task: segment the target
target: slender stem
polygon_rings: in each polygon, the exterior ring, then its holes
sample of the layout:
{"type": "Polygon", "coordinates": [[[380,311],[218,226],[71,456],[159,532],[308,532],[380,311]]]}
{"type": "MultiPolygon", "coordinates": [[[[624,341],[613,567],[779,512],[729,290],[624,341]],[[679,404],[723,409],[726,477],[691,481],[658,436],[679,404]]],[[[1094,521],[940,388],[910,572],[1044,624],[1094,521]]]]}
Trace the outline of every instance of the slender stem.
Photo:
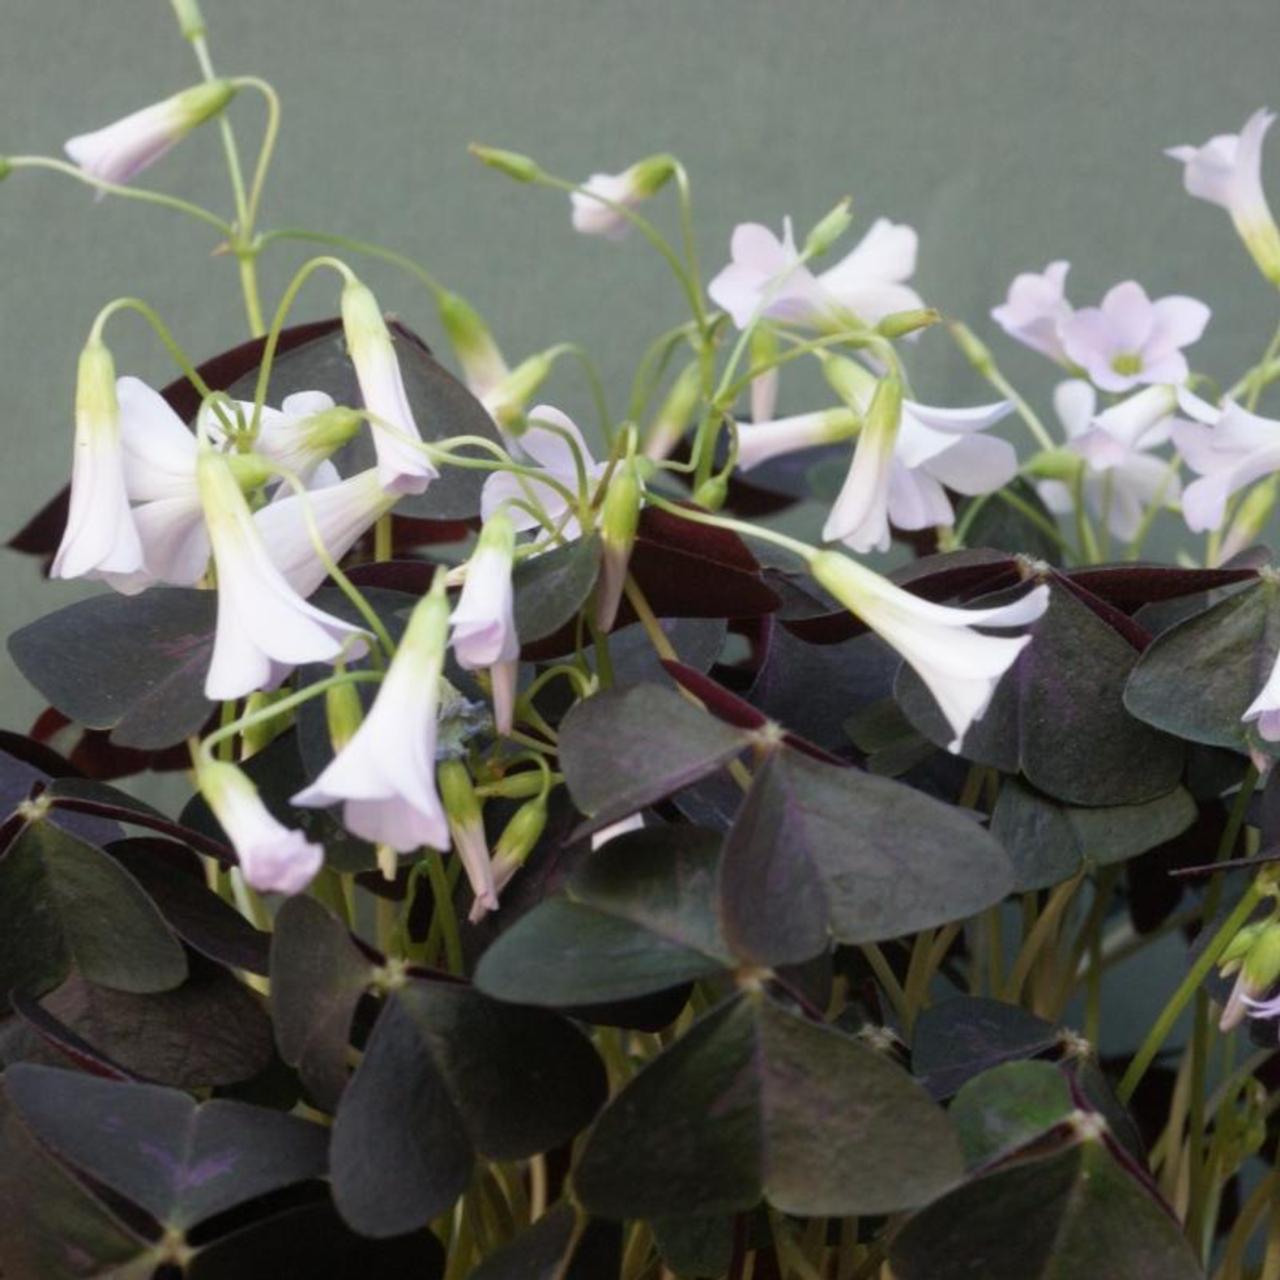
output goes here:
{"type": "Polygon", "coordinates": [[[427,855],[427,873],[432,891],[436,918],[440,923],[443,937],[447,968],[451,974],[461,975],[463,971],[463,958],[454,898],[445,869],[442,854],[430,851],[427,855]]]}
{"type": "Polygon", "coordinates": [[[317,243],[382,260],[398,267],[424,284],[438,299],[445,291],[443,287],[429,272],[413,259],[403,254],[376,244],[339,235],[315,231],[303,228],[272,229],[258,236],[258,243],[261,247],[275,240],[291,240],[317,243]]]}
{"type": "Polygon", "coordinates": [[[1069,880],[1057,886],[1050,895],[1045,907],[1031,929],[1009,975],[1002,998],[1009,1003],[1017,1003],[1025,983],[1037,958],[1052,935],[1064,912],[1083,880],[1084,874],[1083,869],[1069,880]]]}
{"type": "Polygon", "coordinates": [[[267,117],[262,140],[247,200],[244,224],[241,229],[245,236],[250,236],[258,213],[261,197],[279,133],[280,111],[279,98],[274,89],[267,81],[255,76],[238,76],[232,83],[257,89],[264,97],[267,109],[267,117]]]}
{"type": "Polygon", "coordinates": [[[878,945],[874,943],[864,943],[859,948],[872,969],[898,1015],[905,1025],[908,1021],[908,1009],[905,994],[901,985],[878,945]]]}
{"type": "Polygon", "coordinates": [[[731,530],[747,537],[753,537],[776,544],[792,552],[808,563],[816,553],[816,549],[810,545],[771,529],[754,525],[728,517],[715,515],[666,500],[652,490],[647,490],[646,502],[690,522],[731,530]]]}
{"type": "MultiPolygon", "coordinates": [[[[243,232],[247,226],[247,203],[239,154],[233,127],[226,113],[222,111],[218,118],[218,125],[224,148],[240,228],[243,232]]],[[[206,38],[201,32],[190,40],[202,73],[207,83],[217,79],[210,55],[206,38]]]]}

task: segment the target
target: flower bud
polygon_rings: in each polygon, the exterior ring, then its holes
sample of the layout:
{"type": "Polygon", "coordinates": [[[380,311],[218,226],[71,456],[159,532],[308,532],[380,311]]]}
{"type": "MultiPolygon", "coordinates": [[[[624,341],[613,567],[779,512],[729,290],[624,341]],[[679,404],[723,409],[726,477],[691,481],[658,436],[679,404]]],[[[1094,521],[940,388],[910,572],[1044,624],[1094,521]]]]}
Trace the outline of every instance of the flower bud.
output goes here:
{"type": "Polygon", "coordinates": [[[684,434],[700,401],[702,385],[700,368],[697,360],[688,364],[675,379],[662,403],[650,423],[645,435],[643,451],[645,457],[659,462],[668,457],[684,434]]]}
{"type": "Polygon", "coordinates": [[[821,256],[826,253],[852,223],[851,201],[850,197],[845,197],[812,228],[805,241],[802,251],[802,256],[807,259],[821,256]]]}
{"type": "Polygon", "coordinates": [[[544,786],[543,770],[535,768],[509,774],[485,784],[483,788],[485,795],[497,798],[514,799],[526,799],[542,793],[544,786]]]}
{"type": "Polygon", "coordinates": [[[460,362],[467,387],[476,396],[482,398],[504,379],[510,371],[490,331],[474,308],[465,299],[454,293],[441,293],[438,298],[438,312],[440,320],[460,362]]]}
{"type": "Polygon", "coordinates": [[[206,31],[205,23],[196,0],[171,0],[174,11],[179,24],[182,36],[192,42],[204,35],[206,31]]]}
{"type": "Polygon", "coordinates": [[[627,171],[630,185],[638,198],[649,198],[658,192],[674,174],[676,170],[676,162],[672,156],[665,154],[658,154],[638,161],[627,171]]]}
{"type": "Polygon", "coordinates": [[[1224,975],[1240,969],[1219,1021],[1220,1030],[1227,1031],[1237,1026],[1266,993],[1280,980],[1280,922],[1272,919],[1245,926],[1237,933],[1219,959],[1219,966],[1224,975]]]}
{"type": "Polygon", "coordinates": [[[466,765],[459,759],[447,759],[437,767],[437,783],[456,853],[461,858],[478,907],[493,910],[498,904],[493,872],[484,827],[482,809],[466,765]]]}
{"type": "Polygon", "coordinates": [[[527,358],[501,380],[482,401],[499,427],[517,437],[524,429],[524,407],[549,375],[553,366],[554,358],[548,351],[527,358]]]}
{"type": "Polygon", "coordinates": [[[922,308],[891,313],[882,318],[876,326],[876,332],[882,336],[892,340],[932,326],[938,323],[942,317],[935,308],[922,308]]]}
{"type": "Polygon", "coordinates": [[[495,169],[520,182],[532,182],[543,176],[543,171],[531,158],[511,151],[471,143],[469,152],[486,165],[495,169]]]}
{"type": "Polygon", "coordinates": [[[1075,479],[1085,461],[1077,451],[1059,447],[1040,451],[1026,462],[1023,469],[1027,474],[1038,478],[1068,481],[1075,479]]]}
{"type": "Polygon", "coordinates": [[[335,756],[342,751],[355,735],[364,719],[364,709],[356,686],[352,681],[330,686],[325,692],[325,705],[326,725],[331,747],[335,756]]]}
{"type": "Polygon", "coordinates": [[[633,459],[627,459],[619,465],[610,481],[601,510],[600,527],[602,547],[602,563],[596,598],[596,625],[606,631],[613,625],[622,595],[639,518],[643,488],[633,459]]]}
{"type": "MultiPolygon", "coordinates": [[[[243,755],[246,759],[261,751],[289,728],[293,722],[292,711],[285,711],[246,727],[242,733],[243,755]]],[[[262,711],[290,696],[290,689],[268,691],[255,691],[245,700],[245,711],[247,715],[262,711]]]]}

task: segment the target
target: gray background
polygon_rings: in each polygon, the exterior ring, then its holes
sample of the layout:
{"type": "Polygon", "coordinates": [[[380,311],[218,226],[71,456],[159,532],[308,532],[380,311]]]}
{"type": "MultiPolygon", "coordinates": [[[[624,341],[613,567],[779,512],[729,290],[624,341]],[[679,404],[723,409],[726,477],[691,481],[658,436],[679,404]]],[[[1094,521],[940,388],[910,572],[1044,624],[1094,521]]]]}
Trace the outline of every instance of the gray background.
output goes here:
{"type": "MultiPolygon", "coordinates": [[[[1276,68],[1280,10],[1273,0],[877,0],[206,0],[213,52],[220,71],[264,74],[278,86],[286,108],[281,149],[261,225],[304,225],[380,241],[415,256],[477,303],[513,357],[565,337],[589,343],[614,387],[621,387],[650,332],[679,318],[680,297],[640,241],[616,245],[574,236],[562,197],[513,185],[470,160],[465,145],[475,138],[534,154],[551,170],[581,177],[663,148],[677,151],[693,173],[705,272],[718,269],[733,222],[794,214],[803,227],[849,192],[865,222],[879,212],[915,224],[923,237],[917,283],[928,299],[994,337],[987,313],[1014,273],[1066,256],[1077,303],[1132,275],[1156,294],[1181,290],[1206,298],[1216,314],[1196,364],[1229,379],[1254,359],[1275,321],[1276,306],[1218,211],[1182,196],[1178,169],[1159,149],[1236,128],[1258,104],[1280,105],[1276,68]]],[[[198,358],[245,337],[233,263],[212,258],[207,229],[169,212],[110,200],[96,206],[80,185],[27,171],[0,186],[0,331],[5,412],[0,524],[16,528],[62,481],[68,464],[74,359],[96,308],[116,294],[137,293],[155,304],[198,358]]],[[[165,0],[0,0],[0,152],[58,152],[63,140],[192,82],[195,72],[165,0]]],[[[226,212],[226,179],[215,133],[204,130],[151,171],[146,180],[226,212]]],[[[78,587],[41,583],[31,562],[4,555],[4,631],[76,596],[78,587]]],[[[920,343],[912,367],[931,396],[982,399],[984,392],[936,332],[920,343]]],[[[173,372],[137,321],[126,319],[109,330],[120,368],[161,383],[173,372]]],[[[428,297],[390,269],[369,263],[365,273],[384,302],[434,337],[428,297]]],[[[20,728],[39,705],[5,660],[0,675],[3,723],[20,728]]],[[[996,348],[1011,377],[1039,394],[1051,384],[1051,367],[1002,341],[996,348]]],[[[264,263],[267,304],[307,250],[277,245],[264,263]]],[[[331,312],[336,292],[324,277],[304,295],[299,316],[331,312]]],[[[254,137],[260,106],[250,95],[233,106],[243,145],[254,137]]],[[[569,372],[550,394],[573,408],[579,391],[569,372]]],[[[810,407],[804,388],[792,385],[784,409],[810,407]]],[[[669,226],[669,200],[655,214],[669,226]]]]}

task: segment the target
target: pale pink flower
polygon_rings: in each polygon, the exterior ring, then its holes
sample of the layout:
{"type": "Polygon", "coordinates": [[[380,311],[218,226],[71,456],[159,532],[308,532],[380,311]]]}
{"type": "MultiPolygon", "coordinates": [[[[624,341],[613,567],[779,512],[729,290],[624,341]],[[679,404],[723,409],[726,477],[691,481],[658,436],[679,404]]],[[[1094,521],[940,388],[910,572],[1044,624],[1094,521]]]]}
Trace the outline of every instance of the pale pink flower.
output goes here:
{"type": "Polygon", "coordinates": [[[1016,276],[1009,288],[1005,303],[991,310],[992,317],[1010,337],[1060,363],[1066,360],[1059,329],[1062,322],[1072,314],[1072,308],[1065,296],[1065,281],[1071,265],[1066,261],[1058,260],[1048,264],[1042,273],[1023,273],[1016,276]]]}

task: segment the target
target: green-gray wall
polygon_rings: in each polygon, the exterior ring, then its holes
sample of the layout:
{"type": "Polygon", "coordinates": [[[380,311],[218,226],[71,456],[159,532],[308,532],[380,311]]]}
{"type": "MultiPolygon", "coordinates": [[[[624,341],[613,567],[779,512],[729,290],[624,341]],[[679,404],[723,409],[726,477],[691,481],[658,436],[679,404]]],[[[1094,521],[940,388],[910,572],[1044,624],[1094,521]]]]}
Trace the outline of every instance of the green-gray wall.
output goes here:
{"type": "MultiPolygon", "coordinates": [[[[306,225],[376,240],[413,254],[475,301],[513,355],[564,337],[588,343],[618,386],[650,331],[678,314],[679,298],[642,243],[614,245],[573,236],[561,198],[511,185],[469,159],[465,144],[478,139],[532,153],[553,170],[580,176],[661,149],[677,150],[693,174],[705,268],[716,269],[733,222],[794,214],[803,226],[848,192],[865,218],[881,213],[916,224],[923,236],[918,283],[930,300],[992,332],[986,313],[1014,272],[1069,257],[1073,297],[1082,301],[1130,275],[1157,293],[1184,291],[1205,298],[1216,312],[1197,364],[1229,378],[1256,356],[1278,310],[1217,210],[1182,196],[1178,169],[1159,149],[1236,128],[1256,105],[1279,103],[1280,4],[1265,0],[361,0],[204,0],[219,69],[269,76],[284,98],[285,133],[264,212],[264,225],[306,225]]],[[[210,236],[178,216],[113,200],[95,205],[81,186],[48,175],[17,173],[0,187],[0,342],[4,412],[0,524],[12,529],[61,483],[68,465],[74,357],[96,308],[116,294],[135,293],[155,303],[193,354],[205,355],[245,336],[232,263],[209,259],[210,236]]],[[[164,0],[0,0],[0,153],[57,152],[63,140],[192,81],[192,65],[164,0]]],[[[206,130],[148,175],[160,187],[224,209],[225,177],[215,134],[206,130]]],[[[41,584],[31,563],[4,557],[4,631],[76,596],[76,587],[41,584]]],[[[919,382],[933,395],[980,398],[984,393],[934,333],[918,349],[919,382]]],[[[171,373],[157,347],[128,319],[110,333],[121,369],[161,382],[171,373]]],[[[374,266],[368,272],[385,304],[432,333],[428,300],[407,280],[374,266]]],[[[6,662],[0,670],[1,723],[20,728],[39,704],[6,662]]],[[[1001,359],[1013,377],[1043,391],[1051,373],[1034,357],[1000,344],[1001,359]]],[[[270,297],[303,254],[284,247],[265,266],[270,297]]],[[[325,283],[304,296],[303,315],[331,311],[334,291],[325,283]]],[[[248,97],[233,108],[243,137],[256,125],[258,105],[248,97]]],[[[567,377],[552,393],[572,406],[578,394],[567,377]]],[[[1280,173],[1280,147],[1271,145],[1269,170],[1280,173]]]]}

